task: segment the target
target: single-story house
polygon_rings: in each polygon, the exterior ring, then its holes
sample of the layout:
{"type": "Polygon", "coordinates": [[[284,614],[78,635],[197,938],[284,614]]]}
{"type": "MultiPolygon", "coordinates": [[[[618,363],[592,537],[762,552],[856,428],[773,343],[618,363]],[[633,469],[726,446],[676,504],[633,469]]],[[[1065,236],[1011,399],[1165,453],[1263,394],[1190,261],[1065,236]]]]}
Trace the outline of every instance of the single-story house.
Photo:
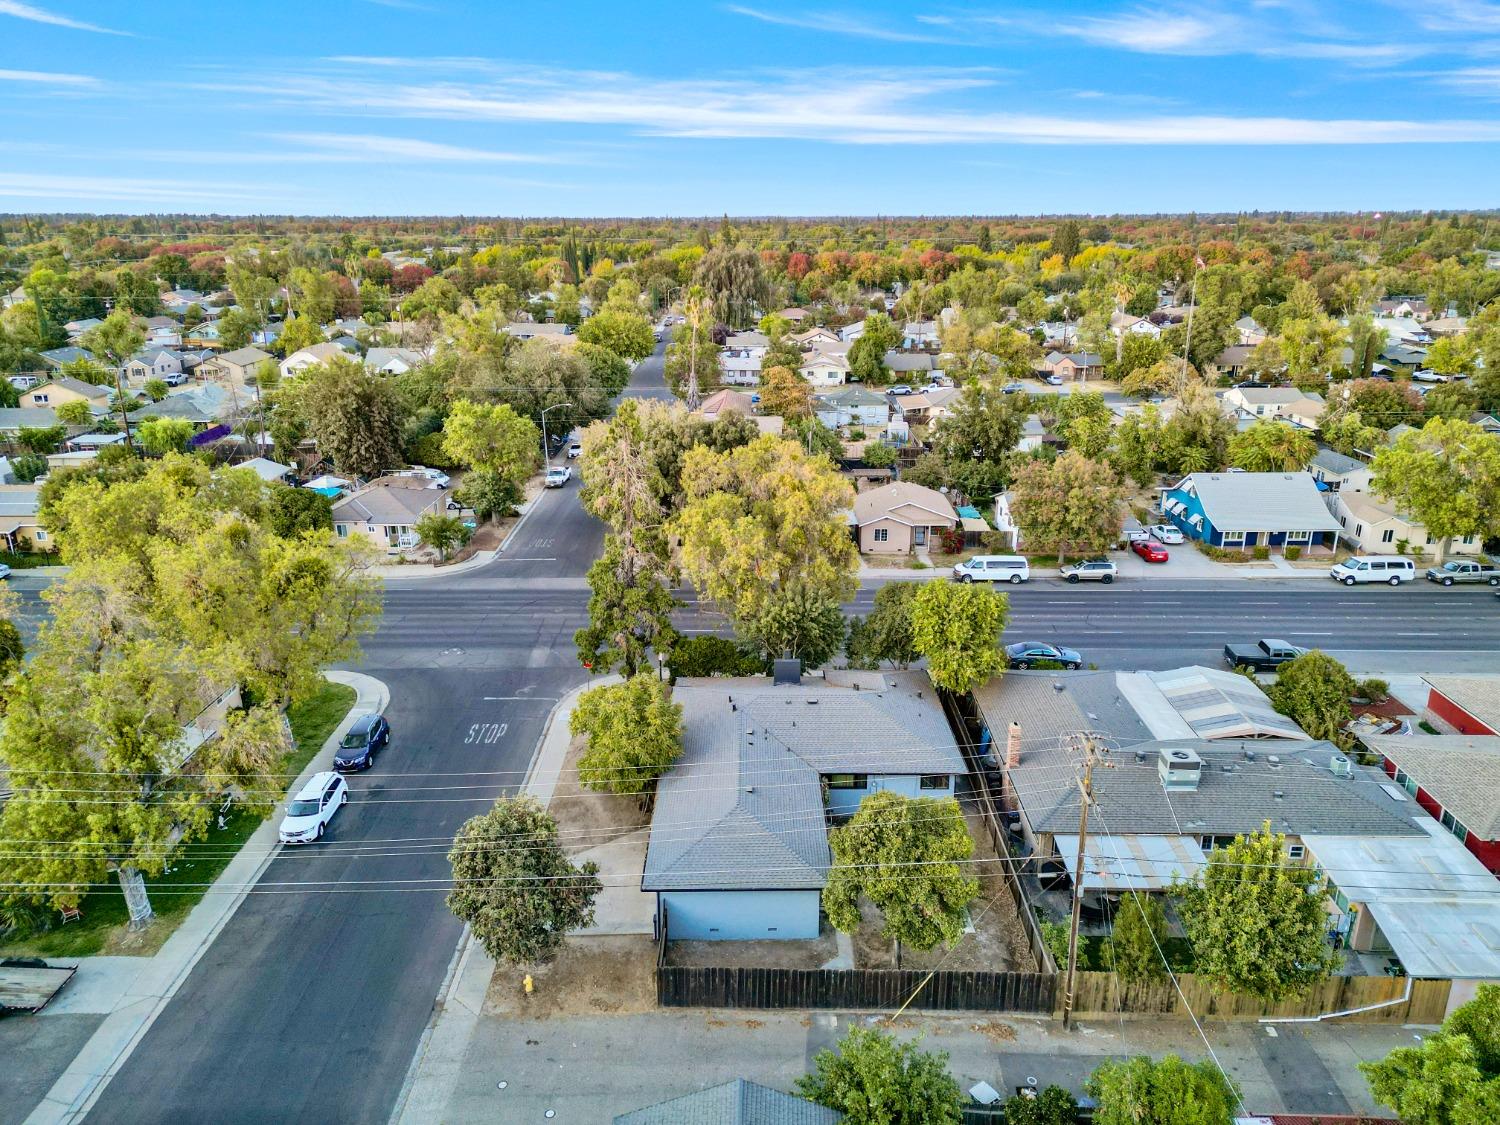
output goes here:
{"type": "Polygon", "coordinates": [[[814,402],[814,413],[824,425],[835,430],[845,427],[854,427],[883,430],[890,420],[891,412],[889,401],[885,395],[858,385],[850,385],[817,395],[814,402]]]}
{"type": "Polygon", "coordinates": [[[563,323],[510,322],[504,327],[504,332],[524,342],[534,338],[546,338],[557,340],[572,335],[572,329],[570,325],[563,323]]]}
{"type": "Polygon", "coordinates": [[[71,345],[58,348],[45,350],[38,353],[44,364],[52,370],[59,370],[71,363],[82,360],[96,363],[100,362],[92,353],[83,348],[71,345]]]}
{"type": "Polygon", "coordinates": [[[845,1119],[843,1113],[796,1096],[742,1079],[734,1080],[613,1117],[613,1125],[837,1125],[845,1119]]]}
{"type": "Polygon", "coordinates": [[[1239,414],[1260,419],[1276,419],[1289,417],[1293,407],[1297,407],[1295,422],[1314,414],[1320,417],[1326,405],[1323,396],[1315,392],[1305,392],[1292,387],[1232,387],[1223,394],[1222,402],[1239,414]]]}
{"type": "Polygon", "coordinates": [[[202,308],[205,301],[204,295],[200,292],[188,289],[175,289],[161,295],[160,302],[163,308],[176,313],[183,313],[191,306],[195,304],[202,308]]]}
{"type": "Polygon", "coordinates": [[[32,484],[0,484],[0,535],[4,540],[7,550],[13,552],[49,551],[55,549],[48,532],[40,526],[38,514],[39,500],[39,486],[32,484]]]}
{"type": "Polygon", "coordinates": [[[820,352],[816,351],[804,356],[799,371],[803,379],[815,387],[827,387],[842,386],[847,380],[850,368],[847,356],[841,354],[820,352]]]}
{"type": "Polygon", "coordinates": [[[335,534],[342,538],[357,534],[365,535],[392,554],[405,553],[421,545],[413,527],[421,517],[431,512],[457,513],[460,509],[449,488],[429,488],[427,478],[383,477],[335,501],[332,514],[335,534]]]}
{"type": "Polygon", "coordinates": [[[215,357],[201,366],[203,374],[216,377],[225,377],[238,382],[248,382],[260,365],[274,357],[257,347],[248,346],[215,357]]]}
{"type": "Polygon", "coordinates": [[[1016,447],[1017,452],[1030,452],[1040,448],[1044,442],[1045,434],[1045,427],[1038,415],[1033,414],[1028,416],[1023,423],[1021,435],[1016,447]]]}
{"type": "Polygon", "coordinates": [[[1325,485],[1329,493],[1352,492],[1365,492],[1370,489],[1372,476],[1371,469],[1368,462],[1345,455],[1327,447],[1320,447],[1309,465],[1309,470],[1317,481],[1325,485]]]}
{"type": "Polygon", "coordinates": [[[800,350],[824,350],[847,353],[850,345],[842,340],[835,331],[822,327],[814,327],[803,331],[792,333],[788,337],[800,350]]]}
{"type": "Polygon", "coordinates": [[[423,354],[413,349],[396,347],[373,347],[364,357],[365,366],[372,371],[387,374],[402,374],[419,366],[424,362],[423,354]]]}
{"type": "Polygon", "coordinates": [[[122,377],[128,380],[144,381],[155,378],[164,378],[169,375],[182,373],[183,367],[180,357],[173,352],[160,348],[140,352],[121,366],[122,377]]]}
{"type": "MultiPolygon", "coordinates": [[[[186,342],[195,346],[218,346],[222,337],[218,322],[213,320],[205,320],[183,333],[183,338],[186,342]]],[[[256,335],[252,333],[252,341],[256,335]]]]}
{"type": "Polygon", "coordinates": [[[672,698],[683,707],[683,754],[658,784],[641,889],[657,897],[658,923],[670,940],[786,940],[818,937],[821,893],[831,865],[827,821],[853,815],[867,794],[888,789],[912,797],[950,797],[966,765],[931,686],[921,674],[830,671],[822,680],[794,677],[784,683],[765,678],[678,680],[672,698]]]}
{"type": "Polygon", "coordinates": [[[910,555],[916,548],[928,546],[938,533],[959,526],[959,518],[947,497],[935,490],[908,482],[899,481],[860,493],[855,498],[854,513],[859,550],[866,553],[910,555]]]}
{"type": "Polygon", "coordinates": [[[939,326],[935,320],[907,321],[903,329],[903,347],[910,350],[939,347],[939,326]]]}
{"type": "Polygon", "coordinates": [[[1146,318],[1138,317],[1118,309],[1110,316],[1109,329],[1117,338],[1122,338],[1126,333],[1159,338],[1161,334],[1161,328],[1146,318]]]}
{"type": "Polygon", "coordinates": [[[101,319],[94,317],[70,320],[64,326],[64,331],[70,341],[75,341],[86,332],[93,328],[97,327],[103,323],[101,319]]]}
{"type": "Polygon", "coordinates": [[[1265,341],[1268,337],[1266,330],[1251,315],[1245,315],[1235,321],[1232,327],[1238,334],[1238,343],[1253,347],[1265,341]]]}
{"type": "Polygon", "coordinates": [[[44,407],[19,407],[15,408],[0,408],[0,436],[14,438],[21,429],[32,429],[49,428],[61,424],[54,409],[44,407]]]}
{"type": "Polygon", "coordinates": [[[755,423],[760,433],[778,436],[783,432],[785,421],[780,415],[755,414],[753,398],[748,394],[728,389],[720,389],[704,398],[694,415],[710,423],[724,415],[734,413],[743,415],[755,423]]]}
{"type": "Polygon", "coordinates": [[[1092,379],[1101,379],[1105,376],[1103,357],[1095,353],[1081,352],[1062,353],[1057,351],[1051,351],[1043,358],[1042,367],[1047,373],[1057,375],[1065,381],[1083,382],[1092,379]]]}
{"type": "Polygon", "coordinates": [[[292,467],[277,462],[264,457],[256,457],[232,466],[238,469],[247,469],[257,474],[262,480],[268,482],[285,481],[293,472],[292,467]]]}
{"type": "Polygon", "coordinates": [[[894,410],[910,425],[929,424],[949,414],[953,405],[962,392],[961,388],[937,387],[909,395],[894,396],[894,410]]]}
{"type": "Polygon", "coordinates": [[[779,311],[777,315],[789,321],[795,326],[800,326],[803,322],[809,318],[811,314],[806,309],[799,307],[791,307],[779,311]]]}
{"type": "Polygon", "coordinates": [[[1424,735],[1367,735],[1362,739],[1372,751],[1381,755],[1384,771],[1452,834],[1491,872],[1500,875],[1500,736],[1424,735]]]}
{"type": "Polygon", "coordinates": [[[770,340],[766,335],[758,331],[752,330],[729,334],[724,341],[722,354],[726,353],[744,356],[763,357],[770,347],[770,340]]]}
{"type": "Polygon", "coordinates": [[[1307,472],[1278,473],[1225,472],[1191,474],[1163,492],[1161,507],[1168,520],[1190,538],[1220,547],[1294,546],[1309,547],[1328,546],[1342,527],[1324,503],[1314,478],[1307,472]]]}
{"type": "Polygon", "coordinates": [[[1344,538],[1353,543],[1358,552],[1366,554],[1384,554],[1401,553],[1398,544],[1405,542],[1412,550],[1430,554],[1439,564],[1449,555],[1478,554],[1482,549],[1482,537],[1474,536],[1451,540],[1445,554],[1443,541],[1431,539],[1424,525],[1408,514],[1399,512],[1394,505],[1370,492],[1341,492],[1331,495],[1333,510],[1344,530],[1344,538]]]}
{"type": "Polygon", "coordinates": [[[229,392],[217,384],[204,384],[176,389],[159,401],[147,403],[130,412],[130,420],[133,426],[148,418],[165,417],[185,419],[201,430],[224,420],[232,411],[235,402],[229,392]]]}
{"type": "Polygon", "coordinates": [[[1235,344],[1224,348],[1207,366],[1210,376],[1239,379],[1255,348],[1251,345],[1235,344]]]}
{"type": "Polygon", "coordinates": [[[745,354],[733,354],[727,351],[720,353],[718,360],[721,371],[721,380],[724,384],[754,386],[760,384],[763,361],[761,355],[745,354]]]}
{"type": "Polygon", "coordinates": [[[1487,736],[1500,735],[1500,692],[1494,679],[1456,675],[1434,675],[1423,676],[1429,686],[1428,709],[1462,734],[1487,736]]]}
{"type": "Polygon", "coordinates": [[[912,377],[919,377],[923,380],[938,369],[938,357],[925,353],[908,353],[891,350],[884,354],[883,363],[887,370],[898,380],[908,379],[912,377]]]}
{"type": "Polygon", "coordinates": [[[111,389],[68,376],[59,375],[49,381],[22,393],[19,397],[19,405],[23,408],[33,407],[53,410],[70,402],[85,402],[93,411],[108,411],[111,394],[111,389]]]}
{"type": "Polygon", "coordinates": [[[861,319],[842,326],[838,330],[838,336],[845,343],[851,345],[864,334],[866,327],[865,321],[861,319]]]}
{"type": "Polygon", "coordinates": [[[1431,315],[1429,303],[1425,298],[1411,296],[1395,296],[1375,300],[1372,311],[1376,316],[1408,318],[1417,321],[1424,320],[1431,315]]]}
{"type": "Polygon", "coordinates": [[[304,369],[321,364],[348,354],[344,348],[332,341],[324,341],[299,350],[286,357],[278,366],[283,378],[293,378],[304,369]]]}

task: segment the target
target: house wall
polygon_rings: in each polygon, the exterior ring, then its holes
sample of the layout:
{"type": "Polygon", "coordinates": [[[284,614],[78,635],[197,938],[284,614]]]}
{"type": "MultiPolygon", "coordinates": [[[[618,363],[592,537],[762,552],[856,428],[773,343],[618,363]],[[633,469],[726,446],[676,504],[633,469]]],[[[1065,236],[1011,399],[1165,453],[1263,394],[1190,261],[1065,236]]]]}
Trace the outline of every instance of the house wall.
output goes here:
{"type": "Polygon", "coordinates": [[[866,797],[876,792],[888,790],[910,798],[925,797],[941,798],[954,796],[954,781],[950,775],[946,780],[946,787],[942,789],[921,789],[919,775],[868,775],[866,788],[827,789],[827,809],[836,818],[846,818],[852,816],[866,797]]]}
{"type": "Polygon", "coordinates": [[[1459,733],[1470,735],[1500,735],[1500,731],[1493,730],[1433,688],[1429,692],[1428,709],[1456,728],[1459,733]]]}
{"type": "Polygon", "coordinates": [[[902,523],[887,519],[881,519],[859,526],[859,547],[862,552],[873,554],[909,554],[912,549],[912,528],[902,523]],[[885,542],[876,542],[874,532],[879,528],[887,529],[888,536],[885,542]]]}
{"type": "Polygon", "coordinates": [[[674,940],[798,940],[817,939],[819,932],[819,892],[815,890],[761,890],[757,891],[726,891],[658,892],[658,904],[666,910],[669,939],[674,940]]]}

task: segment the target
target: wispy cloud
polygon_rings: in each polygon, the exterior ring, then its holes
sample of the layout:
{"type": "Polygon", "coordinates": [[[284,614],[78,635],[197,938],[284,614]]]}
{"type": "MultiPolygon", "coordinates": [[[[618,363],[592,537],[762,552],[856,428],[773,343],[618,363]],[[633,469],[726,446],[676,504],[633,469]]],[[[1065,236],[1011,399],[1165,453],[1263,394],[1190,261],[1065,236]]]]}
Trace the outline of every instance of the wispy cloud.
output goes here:
{"type": "Polygon", "coordinates": [[[1401,4],[1401,10],[1421,26],[1433,31],[1486,32],[1500,32],[1500,4],[1490,0],[1425,0],[1420,4],[1412,6],[1401,4]]]}
{"type": "Polygon", "coordinates": [[[263,201],[274,196],[275,188],[244,185],[230,189],[219,183],[193,183],[175,179],[158,179],[11,173],[0,173],[0,198],[31,198],[99,202],[179,203],[199,206],[209,203],[240,204],[263,201]]]}
{"type": "Polygon", "coordinates": [[[349,134],[322,132],[287,132],[261,134],[271,139],[295,145],[306,146],[312,150],[298,155],[316,159],[345,160],[372,160],[397,159],[425,162],[492,163],[515,164],[558,164],[571,162],[559,156],[487,150],[409,138],[364,134],[349,134]]]}
{"type": "Polygon", "coordinates": [[[301,108],[349,115],[468,121],[558,123],[625,128],[645,135],[704,138],[772,138],[858,144],[1314,145],[1500,141],[1500,120],[1430,120],[1211,115],[1142,115],[1082,116],[1030,113],[967,104],[982,96],[997,101],[996,80],[984,71],[931,68],[893,75],[881,70],[835,68],[712,81],[659,79],[641,75],[512,67],[495,80],[479,84],[447,82],[377,83],[336,75],[282,75],[271,83],[258,76],[254,86],[301,108]]]}
{"type": "Polygon", "coordinates": [[[53,13],[16,0],[0,0],[0,15],[8,15],[19,19],[71,29],[105,34],[127,36],[133,33],[111,29],[53,13]]]}
{"type": "Polygon", "coordinates": [[[1500,67],[1471,67],[1441,73],[1437,77],[1443,84],[1471,93],[1500,98],[1500,67]]]}
{"type": "Polygon", "coordinates": [[[99,80],[93,77],[75,74],[18,70],[0,69],[0,81],[20,82],[82,88],[100,86],[99,80]]]}
{"type": "Polygon", "coordinates": [[[729,3],[725,8],[729,12],[771,24],[848,36],[892,42],[913,43],[952,43],[952,39],[940,37],[918,31],[906,31],[877,24],[868,15],[831,12],[801,12],[797,14],[783,14],[729,3]]]}

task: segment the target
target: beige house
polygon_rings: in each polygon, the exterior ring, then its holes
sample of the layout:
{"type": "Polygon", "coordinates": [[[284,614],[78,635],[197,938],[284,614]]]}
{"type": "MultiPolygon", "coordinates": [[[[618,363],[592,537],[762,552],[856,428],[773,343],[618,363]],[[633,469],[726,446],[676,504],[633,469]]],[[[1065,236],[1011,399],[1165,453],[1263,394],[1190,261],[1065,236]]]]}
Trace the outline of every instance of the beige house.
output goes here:
{"type": "Polygon", "coordinates": [[[331,342],[319,342],[297,351],[286,357],[278,366],[283,378],[293,378],[303,370],[349,354],[338,344],[331,342]]]}
{"type": "Polygon", "coordinates": [[[63,405],[73,402],[86,402],[91,409],[108,411],[111,392],[108,388],[89,383],[69,376],[58,376],[51,380],[24,392],[19,397],[19,406],[23,408],[44,408],[54,410],[63,405]]]}
{"type": "Polygon", "coordinates": [[[910,555],[917,548],[926,548],[941,531],[958,527],[959,519],[948,499],[937,491],[911,483],[899,481],[860,493],[856,496],[854,511],[860,552],[872,554],[910,555]]]}
{"type": "Polygon", "coordinates": [[[762,415],[754,413],[754,402],[749,394],[728,389],[722,389],[707,396],[693,416],[711,423],[728,414],[741,414],[755,423],[760,433],[780,436],[784,427],[784,419],[778,415],[762,415]]]}
{"type": "Polygon", "coordinates": [[[55,544],[39,523],[38,510],[39,488],[35,485],[0,485],[0,536],[4,542],[6,550],[14,552],[46,552],[55,550],[55,544]]]}
{"type": "Polygon", "coordinates": [[[1343,528],[1342,537],[1355,545],[1358,552],[1364,554],[1399,554],[1398,544],[1404,541],[1412,554],[1420,552],[1440,563],[1448,556],[1478,554],[1482,548],[1479,536],[1452,540],[1445,555],[1442,541],[1431,541],[1425,526],[1409,515],[1401,513],[1393,505],[1370,492],[1340,491],[1331,495],[1335,514],[1343,528]]]}
{"type": "Polygon", "coordinates": [[[225,377],[238,382],[247,382],[262,362],[274,359],[270,354],[255,347],[245,347],[215,357],[202,365],[203,374],[210,377],[225,377]]]}
{"type": "Polygon", "coordinates": [[[1261,419],[1284,419],[1304,428],[1315,428],[1326,406],[1323,396],[1315,392],[1304,392],[1295,388],[1255,387],[1233,387],[1224,393],[1221,401],[1239,415],[1261,419]]]}
{"type": "Polygon", "coordinates": [[[449,489],[431,487],[431,483],[426,477],[382,477],[338,500],[332,508],[333,530],[341,539],[353,535],[364,535],[391,554],[404,554],[421,546],[414,525],[428,513],[457,514],[461,510],[449,489]]]}

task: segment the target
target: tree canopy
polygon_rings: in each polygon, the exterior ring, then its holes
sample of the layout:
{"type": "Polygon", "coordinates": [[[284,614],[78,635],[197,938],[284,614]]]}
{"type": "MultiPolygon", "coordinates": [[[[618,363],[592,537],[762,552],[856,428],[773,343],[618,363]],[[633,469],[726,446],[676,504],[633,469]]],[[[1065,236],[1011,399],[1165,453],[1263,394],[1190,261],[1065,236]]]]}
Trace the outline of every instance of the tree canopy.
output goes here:
{"type": "Polygon", "coordinates": [[[1238,1089],[1210,1058],[1189,1064],[1173,1053],[1158,1061],[1144,1055],[1122,1060],[1110,1060],[1097,1067],[1086,1084],[1088,1092],[1097,1104],[1093,1121],[1101,1125],[1231,1125],[1238,1105],[1238,1089]]]}
{"type": "Polygon", "coordinates": [[[843,1113],[845,1125],[959,1125],[965,1100],[958,1083],[947,1073],[947,1053],[922,1051],[917,1043],[901,1043],[885,1032],[853,1026],[835,1050],[823,1049],[814,1058],[814,1072],[799,1079],[796,1088],[800,1096],[843,1113]]]}
{"type": "Polygon", "coordinates": [[[634,675],[622,683],[593,688],[580,697],[569,722],[572,734],[587,736],[588,746],[579,761],[579,780],[585,787],[620,794],[638,794],[652,792],[656,782],[680,756],[682,748],[682,706],[670,701],[665,684],[651,669],[634,675]]]}
{"type": "Polygon", "coordinates": [[[1473,999],[1458,1007],[1445,1019],[1439,1032],[1423,1039],[1420,1046],[1398,1047],[1381,1060],[1359,1063],[1375,1098],[1394,1109],[1408,1125],[1488,1125],[1500,1119],[1500,985],[1480,984],[1473,999]]]}
{"type": "Polygon", "coordinates": [[[999,642],[1008,618],[1008,597],[984,584],[935,581],[923,583],[911,604],[912,649],[927,659],[928,675],[937,687],[956,693],[968,692],[1000,672],[1006,664],[999,642]]]}

